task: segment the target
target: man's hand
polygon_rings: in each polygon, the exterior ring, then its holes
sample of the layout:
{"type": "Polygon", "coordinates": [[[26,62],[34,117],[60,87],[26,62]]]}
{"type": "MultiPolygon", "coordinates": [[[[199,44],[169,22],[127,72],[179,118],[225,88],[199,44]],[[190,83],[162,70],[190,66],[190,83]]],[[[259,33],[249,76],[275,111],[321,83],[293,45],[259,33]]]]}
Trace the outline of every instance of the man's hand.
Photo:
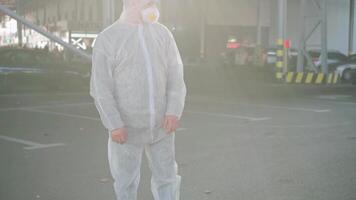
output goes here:
{"type": "Polygon", "coordinates": [[[123,144],[126,142],[127,138],[127,133],[125,128],[118,128],[120,129],[116,129],[112,131],[111,132],[111,136],[112,140],[118,143],[123,144]]]}
{"type": "Polygon", "coordinates": [[[172,115],[169,115],[165,116],[163,123],[163,126],[167,133],[171,133],[177,130],[175,129],[178,129],[179,125],[179,121],[177,116],[172,115]]]}

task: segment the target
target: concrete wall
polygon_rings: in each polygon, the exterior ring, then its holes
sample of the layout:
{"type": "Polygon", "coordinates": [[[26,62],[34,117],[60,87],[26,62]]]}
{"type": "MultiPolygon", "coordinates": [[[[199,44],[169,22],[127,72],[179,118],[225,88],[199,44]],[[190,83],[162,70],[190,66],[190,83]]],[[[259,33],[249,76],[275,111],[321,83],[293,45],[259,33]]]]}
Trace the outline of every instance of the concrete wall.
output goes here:
{"type": "MultiPolygon", "coordinates": [[[[257,22],[258,0],[210,0],[206,1],[207,19],[207,25],[215,25],[238,26],[256,26],[257,22]]],[[[270,0],[261,0],[261,22],[262,26],[270,26],[271,21],[270,13],[271,9],[270,8],[270,0]]]]}

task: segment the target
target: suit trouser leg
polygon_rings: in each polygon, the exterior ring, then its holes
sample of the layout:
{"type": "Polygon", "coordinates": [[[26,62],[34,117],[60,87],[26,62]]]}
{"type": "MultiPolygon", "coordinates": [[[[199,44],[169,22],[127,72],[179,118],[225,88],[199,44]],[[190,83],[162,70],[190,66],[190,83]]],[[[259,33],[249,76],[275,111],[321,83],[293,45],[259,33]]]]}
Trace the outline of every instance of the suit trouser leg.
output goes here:
{"type": "Polygon", "coordinates": [[[155,200],[179,200],[180,186],[181,177],[178,174],[178,169],[177,164],[175,158],[175,132],[155,143],[151,144],[145,146],[145,150],[149,165],[152,173],[151,182],[151,190],[155,200]]]}
{"type": "Polygon", "coordinates": [[[114,180],[113,186],[117,200],[137,200],[137,193],[138,187],[140,180],[140,171],[142,156],[143,151],[144,147],[143,145],[121,144],[114,142],[109,136],[108,143],[108,159],[109,163],[110,171],[114,180]]]}

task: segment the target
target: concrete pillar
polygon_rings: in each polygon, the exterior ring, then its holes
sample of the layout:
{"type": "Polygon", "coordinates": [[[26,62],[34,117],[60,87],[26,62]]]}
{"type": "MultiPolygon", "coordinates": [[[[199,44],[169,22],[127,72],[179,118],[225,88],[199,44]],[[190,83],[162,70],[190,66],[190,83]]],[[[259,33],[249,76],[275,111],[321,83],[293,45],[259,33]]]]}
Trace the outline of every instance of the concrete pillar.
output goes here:
{"type": "Polygon", "coordinates": [[[298,52],[297,71],[298,72],[303,72],[304,70],[304,51],[306,43],[305,40],[305,15],[306,0],[301,0],[300,3],[300,15],[299,20],[300,18],[299,31],[299,35],[298,52]]]}
{"type": "Polygon", "coordinates": [[[206,27],[205,29],[206,23],[206,15],[205,17],[206,3],[208,3],[204,0],[200,0],[200,11],[201,15],[200,24],[200,58],[203,59],[205,58],[205,53],[206,55],[205,49],[206,31],[206,27]]]}
{"type": "Polygon", "coordinates": [[[257,0],[257,21],[256,26],[257,28],[256,43],[258,46],[261,45],[262,30],[261,25],[261,8],[262,0],[257,0]]]}
{"type": "Polygon", "coordinates": [[[102,0],[103,6],[102,5],[103,11],[102,10],[103,16],[103,20],[102,25],[103,23],[103,29],[107,27],[112,24],[115,20],[115,0],[102,0]]]}
{"type": "Polygon", "coordinates": [[[322,61],[321,59],[322,67],[322,73],[327,74],[328,72],[328,61],[327,63],[328,56],[327,54],[328,50],[327,39],[327,6],[328,2],[327,0],[323,0],[321,3],[321,48],[322,50],[321,55],[322,61]]]}
{"type": "Polygon", "coordinates": [[[287,10],[287,0],[278,0],[278,9],[277,30],[278,35],[277,44],[277,53],[276,58],[277,56],[276,69],[276,79],[281,80],[283,79],[284,75],[287,71],[287,66],[288,60],[286,56],[287,54],[286,50],[284,47],[284,42],[286,38],[287,10]]]}
{"type": "Polygon", "coordinates": [[[350,9],[349,13],[350,11],[349,24],[349,38],[348,51],[349,55],[353,53],[354,34],[354,25],[355,19],[354,21],[355,13],[355,0],[350,0],[350,9]]]}
{"type": "MultiPolygon", "coordinates": [[[[23,46],[23,33],[22,35],[23,30],[23,26],[21,22],[19,21],[17,21],[17,30],[18,42],[18,46],[21,47],[23,46]]],[[[16,0],[16,13],[19,15],[21,15],[21,6],[20,8],[21,4],[21,2],[22,1],[16,0]]]]}

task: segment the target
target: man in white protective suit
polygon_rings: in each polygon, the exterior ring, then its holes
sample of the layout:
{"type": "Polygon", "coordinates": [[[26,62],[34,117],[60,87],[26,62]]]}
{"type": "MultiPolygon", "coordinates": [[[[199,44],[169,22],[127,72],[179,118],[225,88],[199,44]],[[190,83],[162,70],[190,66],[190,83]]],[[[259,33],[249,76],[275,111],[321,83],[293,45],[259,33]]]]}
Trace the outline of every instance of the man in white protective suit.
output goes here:
{"type": "Polygon", "coordinates": [[[186,92],[186,87],[183,76],[183,64],[175,41],[171,32],[163,25],[157,22],[159,13],[156,0],[123,0],[123,11],[119,19],[99,33],[93,46],[92,71],[90,85],[90,94],[94,101],[102,122],[108,132],[108,160],[111,174],[114,180],[113,186],[117,200],[136,200],[138,187],[140,179],[140,169],[143,152],[145,151],[152,174],[151,183],[151,190],[155,200],[178,200],[181,178],[178,174],[177,164],[175,158],[175,134],[184,108],[186,92]]]}

